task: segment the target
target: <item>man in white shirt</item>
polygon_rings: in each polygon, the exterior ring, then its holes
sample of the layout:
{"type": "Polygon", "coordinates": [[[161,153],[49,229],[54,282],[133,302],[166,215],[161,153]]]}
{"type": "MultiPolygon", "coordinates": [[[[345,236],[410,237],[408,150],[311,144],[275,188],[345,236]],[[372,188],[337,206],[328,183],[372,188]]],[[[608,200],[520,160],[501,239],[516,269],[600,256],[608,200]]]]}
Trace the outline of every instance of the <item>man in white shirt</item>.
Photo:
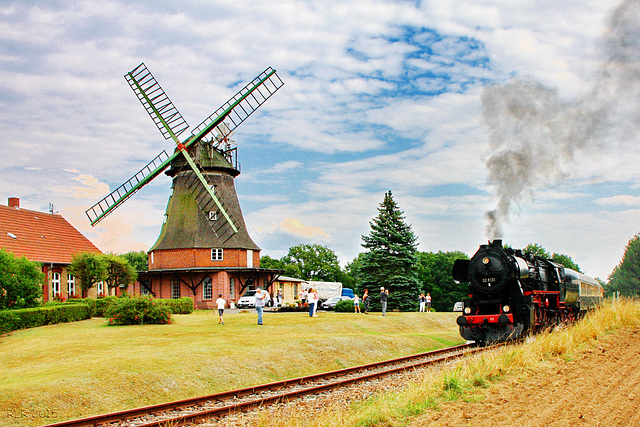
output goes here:
{"type": "Polygon", "coordinates": [[[219,317],[219,324],[224,325],[223,315],[225,306],[226,306],[226,302],[227,301],[222,298],[222,294],[219,294],[218,298],[216,301],[219,317]]]}
{"type": "Polygon", "coordinates": [[[265,303],[266,292],[262,289],[258,288],[255,295],[255,307],[258,314],[258,325],[262,325],[263,323],[263,311],[265,303]]]}

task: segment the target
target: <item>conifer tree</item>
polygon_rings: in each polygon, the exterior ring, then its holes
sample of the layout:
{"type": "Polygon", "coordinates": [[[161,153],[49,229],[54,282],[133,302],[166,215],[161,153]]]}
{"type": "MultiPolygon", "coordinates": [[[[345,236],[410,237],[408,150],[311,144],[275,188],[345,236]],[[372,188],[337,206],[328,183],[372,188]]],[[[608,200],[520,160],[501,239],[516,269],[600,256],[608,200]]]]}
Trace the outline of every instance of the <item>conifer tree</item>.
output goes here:
{"type": "Polygon", "coordinates": [[[373,310],[379,305],[379,291],[382,286],[389,290],[388,308],[406,311],[414,310],[418,308],[419,285],[417,278],[417,260],[416,256],[417,238],[413,232],[410,225],[406,224],[403,214],[394,200],[390,190],[385,196],[378,209],[379,215],[370,222],[371,230],[368,236],[362,236],[363,242],[362,246],[369,251],[363,253],[357,271],[360,287],[369,289],[373,310]]]}

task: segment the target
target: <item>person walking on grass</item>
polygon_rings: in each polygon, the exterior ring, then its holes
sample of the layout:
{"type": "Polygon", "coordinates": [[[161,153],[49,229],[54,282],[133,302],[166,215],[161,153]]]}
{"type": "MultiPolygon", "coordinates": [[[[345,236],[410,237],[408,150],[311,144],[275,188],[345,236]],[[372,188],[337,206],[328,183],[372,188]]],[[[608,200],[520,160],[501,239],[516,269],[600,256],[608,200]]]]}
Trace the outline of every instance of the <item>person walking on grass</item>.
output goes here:
{"type": "Polygon", "coordinates": [[[260,288],[258,288],[255,295],[255,307],[258,314],[258,320],[257,324],[259,325],[263,325],[263,313],[265,302],[266,292],[260,288]]]}
{"type": "Polygon", "coordinates": [[[431,312],[431,297],[429,293],[427,293],[426,298],[426,307],[427,311],[431,312]]]}
{"type": "Polygon", "coordinates": [[[424,293],[421,293],[419,299],[419,312],[425,312],[426,298],[424,294],[424,293]]]}
{"type": "Polygon", "coordinates": [[[384,289],[384,286],[379,289],[381,290],[380,295],[380,299],[382,310],[382,316],[386,316],[387,303],[388,299],[388,295],[389,291],[384,289]]]}
{"type": "Polygon", "coordinates": [[[222,298],[222,294],[218,294],[218,298],[216,301],[218,311],[219,319],[219,325],[224,325],[223,315],[225,306],[226,306],[226,302],[227,301],[222,298]]]}
{"type": "Polygon", "coordinates": [[[364,292],[362,299],[364,307],[364,313],[367,314],[368,314],[370,307],[370,298],[368,294],[368,289],[365,289],[364,292]]]}

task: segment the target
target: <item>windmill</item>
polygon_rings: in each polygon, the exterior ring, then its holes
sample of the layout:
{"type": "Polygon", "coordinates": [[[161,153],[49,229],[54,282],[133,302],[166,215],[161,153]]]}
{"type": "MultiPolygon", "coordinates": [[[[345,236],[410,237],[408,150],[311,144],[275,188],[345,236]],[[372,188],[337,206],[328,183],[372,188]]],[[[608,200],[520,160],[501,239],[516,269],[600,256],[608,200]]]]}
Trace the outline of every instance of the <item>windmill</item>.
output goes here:
{"type": "MultiPolygon", "coordinates": [[[[143,187],[164,171],[174,179],[174,196],[177,188],[186,187],[203,215],[198,222],[206,221],[220,243],[224,243],[238,234],[246,231],[239,207],[233,208],[238,203],[231,178],[232,191],[222,182],[204,171],[208,168],[227,170],[227,175],[238,175],[234,146],[229,138],[232,132],[284,84],[271,66],[261,73],[191,131],[191,135],[181,141],[178,137],[190,127],[143,62],[124,76],[126,80],[166,140],[171,139],[176,143],[176,150],[170,155],[164,150],[132,177],[86,211],[93,227],[143,187]]],[[[166,231],[163,226],[162,238],[166,231]]],[[[168,212],[172,202],[170,198],[168,212]]]]}

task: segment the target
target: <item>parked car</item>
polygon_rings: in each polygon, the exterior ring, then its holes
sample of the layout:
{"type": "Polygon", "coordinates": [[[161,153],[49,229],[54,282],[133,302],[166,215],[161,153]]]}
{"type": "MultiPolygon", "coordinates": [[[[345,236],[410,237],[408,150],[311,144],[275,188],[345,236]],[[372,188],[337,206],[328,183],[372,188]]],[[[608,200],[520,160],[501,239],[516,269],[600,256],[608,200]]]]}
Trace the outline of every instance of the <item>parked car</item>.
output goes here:
{"type": "Polygon", "coordinates": [[[351,300],[353,299],[347,296],[335,296],[337,297],[332,297],[320,304],[320,308],[327,310],[333,310],[337,304],[339,302],[343,300],[351,300]]]}
{"type": "Polygon", "coordinates": [[[463,302],[457,302],[454,304],[453,311],[456,312],[462,312],[464,307],[464,306],[463,302]]]}
{"type": "MultiPolygon", "coordinates": [[[[254,308],[256,299],[255,295],[257,290],[247,290],[235,305],[239,308],[254,308]]],[[[264,301],[267,307],[270,303],[270,297],[269,293],[265,291],[266,295],[264,301]]]]}

